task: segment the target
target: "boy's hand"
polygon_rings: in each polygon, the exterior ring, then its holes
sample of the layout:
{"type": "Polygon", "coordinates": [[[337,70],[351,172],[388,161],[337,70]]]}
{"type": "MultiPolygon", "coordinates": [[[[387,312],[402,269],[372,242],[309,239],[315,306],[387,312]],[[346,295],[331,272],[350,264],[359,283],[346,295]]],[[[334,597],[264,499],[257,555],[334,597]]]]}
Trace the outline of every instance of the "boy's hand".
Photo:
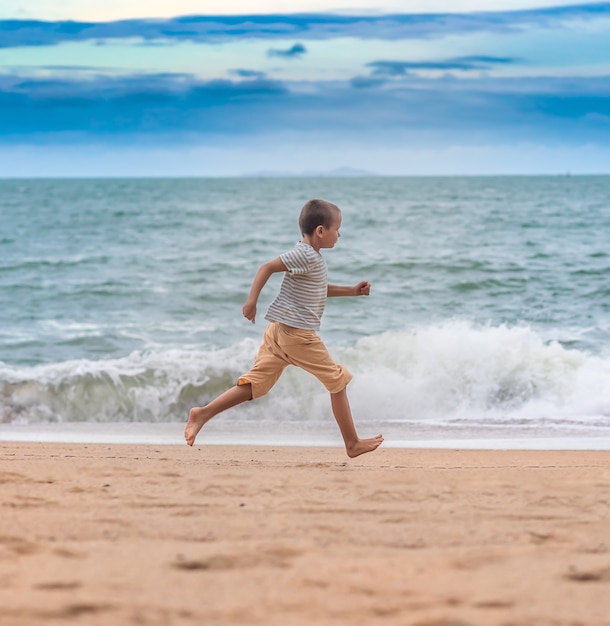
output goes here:
{"type": "Polygon", "coordinates": [[[371,286],[369,282],[367,281],[363,281],[359,283],[354,287],[356,296],[366,296],[370,295],[370,290],[371,286]]]}
{"type": "Polygon", "coordinates": [[[249,299],[244,305],[242,309],[243,315],[250,321],[254,324],[257,310],[256,306],[256,302],[251,302],[249,299]]]}

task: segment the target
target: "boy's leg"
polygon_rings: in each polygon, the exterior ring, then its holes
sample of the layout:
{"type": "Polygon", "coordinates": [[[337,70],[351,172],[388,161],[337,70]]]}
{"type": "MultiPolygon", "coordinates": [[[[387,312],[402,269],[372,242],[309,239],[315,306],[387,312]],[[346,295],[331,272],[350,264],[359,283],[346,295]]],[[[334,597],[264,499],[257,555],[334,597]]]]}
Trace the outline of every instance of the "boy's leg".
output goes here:
{"type": "Polygon", "coordinates": [[[249,383],[234,386],[203,407],[196,407],[191,409],[185,431],[185,438],[188,445],[192,446],[198,433],[205,424],[216,415],[221,412],[252,399],[252,387],[249,383]]]}
{"type": "Polygon", "coordinates": [[[351,374],[344,368],[334,362],[323,342],[316,333],[309,331],[301,331],[302,343],[295,339],[299,335],[299,331],[292,330],[288,339],[283,345],[290,363],[312,374],[325,385],[330,394],[333,413],[341,432],[345,445],[347,454],[352,458],[374,450],[383,442],[383,437],[379,435],[368,439],[360,439],[355,428],[347,395],[346,386],[351,379],[351,374]],[[334,389],[341,389],[336,393],[334,389]]]}
{"type": "Polygon", "coordinates": [[[355,428],[347,395],[346,387],[342,391],[330,394],[332,410],[342,435],[348,456],[352,458],[377,449],[383,441],[382,435],[367,439],[360,439],[355,428]]]}
{"type": "Polygon", "coordinates": [[[277,329],[275,324],[270,324],[265,331],[262,344],[259,349],[255,362],[249,372],[239,378],[237,385],[228,390],[203,407],[196,407],[191,410],[185,430],[185,438],[188,445],[192,446],[198,433],[205,424],[216,415],[226,410],[242,403],[265,395],[277,381],[288,363],[275,349],[277,329]]]}

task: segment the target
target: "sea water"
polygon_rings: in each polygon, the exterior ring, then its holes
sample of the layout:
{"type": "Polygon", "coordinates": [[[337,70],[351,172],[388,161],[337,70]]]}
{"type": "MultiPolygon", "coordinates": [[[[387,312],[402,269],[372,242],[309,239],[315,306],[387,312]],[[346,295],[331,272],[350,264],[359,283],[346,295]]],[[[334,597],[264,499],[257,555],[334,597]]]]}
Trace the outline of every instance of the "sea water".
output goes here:
{"type": "MultiPolygon", "coordinates": [[[[610,434],[610,177],[565,177],[157,179],[0,180],[0,438],[34,438],[58,428],[68,440],[75,433],[128,433],[133,440],[144,439],[154,423],[168,442],[180,437],[189,407],[205,403],[232,384],[253,363],[265,325],[264,312],[277,291],[282,276],[273,276],[261,294],[255,326],[242,317],[241,309],[258,266],[292,247],[299,239],[297,216],[306,199],[320,196],[341,206],[343,213],[342,236],[334,249],[324,251],[332,284],[372,283],[371,297],[329,299],[320,332],[333,356],[355,374],[348,390],[356,424],[362,436],[383,432],[389,445],[486,439],[519,440],[524,447],[541,440],[561,440],[561,447],[576,447],[585,440],[603,448],[610,434]]],[[[211,440],[240,441],[341,443],[324,388],[308,374],[290,367],[267,397],[229,411],[205,426],[211,440]]]]}

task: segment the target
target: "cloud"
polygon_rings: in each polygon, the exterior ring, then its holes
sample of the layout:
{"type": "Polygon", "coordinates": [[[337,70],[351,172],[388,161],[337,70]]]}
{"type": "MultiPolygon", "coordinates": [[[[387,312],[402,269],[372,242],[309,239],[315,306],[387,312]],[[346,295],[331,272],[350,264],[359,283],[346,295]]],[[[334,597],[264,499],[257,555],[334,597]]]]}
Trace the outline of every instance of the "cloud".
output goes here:
{"type": "Polygon", "coordinates": [[[270,49],[266,52],[268,57],[294,58],[298,58],[306,53],[306,49],[304,45],[300,43],[296,43],[290,48],[285,50],[279,49],[270,49]]]}
{"type": "Polygon", "coordinates": [[[357,76],[350,79],[350,84],[353,88],[360,89],[365,89],[378,87],[382,85],[386,82],[384,79],[379,78],[375,78],[367,76],[357,76]]]}
{"type": "Polygon", "coordinates": [[[235,69],[231,70],[231,74],[244,78],[265,78],[266,74],[265,72],[255,70],[243,69],[235,69]]]}
{"type": "Polygon", "coordinates": [[[406,61],[389,61],[381,60],[368,63],[366,65],[373,68],[373,74],[381,76],[402,76],[407,74],[409,70],[462,70],[466,71],[486,69],[493,65],[500,64],[508,64],[515,63],[516,59],[486,56],[464,56],[438,61],[422,61],[418,62],[406,61]]]}
{"type": "Polygon", "coordinates": [[[291,84],[257,77],[246,80],[201,80],[189,75],[143,74],[117,77],[93,77],[85,82],[65,78],[25,80],[18,76],[0,76],[0,144],[92,141],[128,143],[135,137],[160,144],[170,141],[177,143],[203,139],[245,136],[267,132],[319,132],[348,137],[386,134],[390,138],[398,134],[444,141],[454,140],[491,142],[501,139],[609,143],[610,127],[606,122],[610,106],[610,78],[532,79],[473,78],[468,81],[415,77],[406,81],[380,81],[375,77],[344,82],[319,82],[306,91],[291,90],[291,84]],[[357,99],[353,95],[353,87],[362,88],[357,99]]]}
{"type": "Polygon", "coordinates": [[[170,19],[137,19],[102,22],[15,20],[0,20],[0,47],[41,46],[55,45],[64,42],[138,39],[147,42],[162,41],[210,43],[248,39],[283,40],[293,38],[318,40],[349,37],[363,39],[419,39],[445,36],[451,34],[482,32],[508,32],[537,26],[558,27],[570,20],[592,20],[610,16],[610,2],[583,5],[563,6],[525,10],[462,13],[396,14],[351,15],[329,13],[210,16],[189,16],[170,19]]]}
{"type": "Polygon", "coordinates": [[[139,134],[162,137],[176,133],[234,133],[250,130],[254,120],[264,117],[264,105],[286,96],[287,90],[281,83],[263,78],[241,81],[220,80],[200,81],[188,75],[152,74],[115,77],[98,77],[85,81],[65,79],[23,79],[17,76],[0,76],[0,109],[4,112],[0,119],[0,142],[39,140],[44,137],[71,141],[76,135],[82,139],[103,137],[108,140],[139,134]]]}

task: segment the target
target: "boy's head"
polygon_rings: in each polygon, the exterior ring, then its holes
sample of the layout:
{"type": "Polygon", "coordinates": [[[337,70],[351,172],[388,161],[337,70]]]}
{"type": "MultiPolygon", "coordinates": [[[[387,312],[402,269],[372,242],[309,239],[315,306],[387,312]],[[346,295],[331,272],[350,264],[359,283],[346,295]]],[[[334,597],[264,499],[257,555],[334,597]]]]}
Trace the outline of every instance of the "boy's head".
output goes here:
{"type": "Polygon", "coordinates": [[[336,205],[324,200],[318,199],[311,199],[302,208],[299,218],[299,225],[302,235],[312,235],[318,226],[324,226],[327,230],[332,225],[334,221],[341,213],[340,209],[336,205]]]}

